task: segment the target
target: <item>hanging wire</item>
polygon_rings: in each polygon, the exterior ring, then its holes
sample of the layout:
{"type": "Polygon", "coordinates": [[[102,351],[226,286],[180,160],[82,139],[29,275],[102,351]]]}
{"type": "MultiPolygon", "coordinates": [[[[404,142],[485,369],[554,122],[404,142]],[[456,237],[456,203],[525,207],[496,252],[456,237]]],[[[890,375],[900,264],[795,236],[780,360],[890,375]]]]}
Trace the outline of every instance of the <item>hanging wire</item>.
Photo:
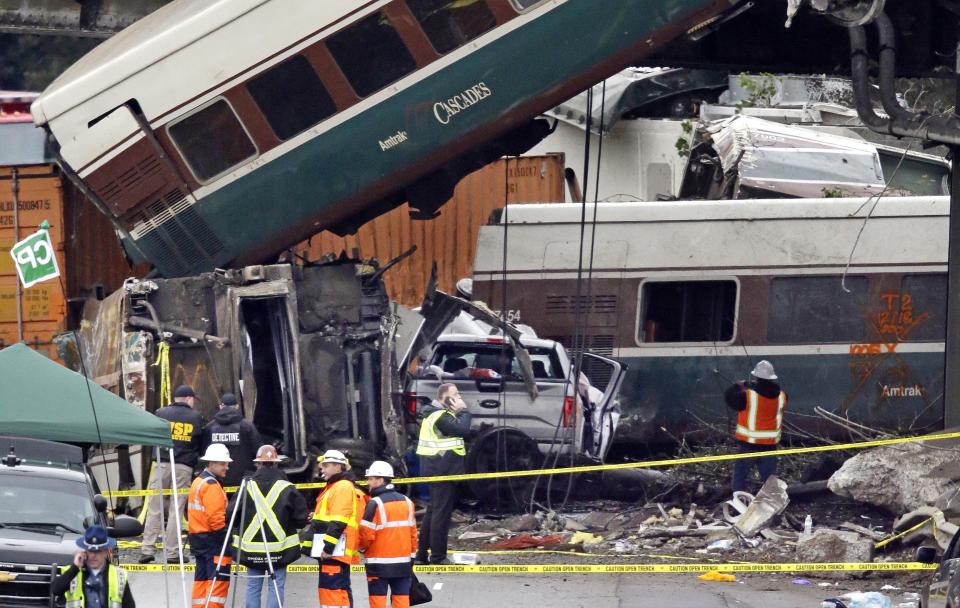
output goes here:
{"type": "MultiPolygon", "coordinates": [[[[110,480],[110,476],[105,453],[97,412],[91,390],[90,385],[91,380],[87,372],[84,354],[85,349],[83,343],[82,337],[75,329],[71,331],[76,344],[81,371],[84,381],[90,407],[93,415],[104,473],[104,477],[107,488],[108,494],[112,496],[113,489],[110,480]]],[[[67,290],[62,275],[58,275],[58,281],[60,285],[64,299],[67,299],[67,290]]]]}
{"type": "MultiPolygon", "coordinates": [[[[853,244],[841,278],[841,288],[846,293],[851,293],[851,290],[846,287],[846,279],[855,253],[863,233],[869,220],[879,203],[886,193],[895,177],[899,171],[908,153],[913,147],[917,140],[913,139],[904,149],[897,164],[889,178],[885,179],[885,183],[880,193],[868,197],[849,217],[855,216],[873,201],[873,203],[866,215],[853,244]]],[[[921,130],[933,116],[928,116],[920,126],[921,130]]],[[[953,162],[958,162],[955,158],[953,162]]]]}

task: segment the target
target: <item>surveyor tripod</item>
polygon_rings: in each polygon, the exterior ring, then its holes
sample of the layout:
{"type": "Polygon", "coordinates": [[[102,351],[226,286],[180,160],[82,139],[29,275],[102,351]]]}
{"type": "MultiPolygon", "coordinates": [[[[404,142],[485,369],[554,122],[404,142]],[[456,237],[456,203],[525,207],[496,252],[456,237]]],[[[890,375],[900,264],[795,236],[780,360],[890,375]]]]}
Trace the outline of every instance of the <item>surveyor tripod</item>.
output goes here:
{"type": "MultiPolygon", "coordinates": [[[[267,541],[264,524],[265,519],[264,514],[273,510],[264,501],[260,492],[249,492],[248,487],[255,482],[249,477],[244,477],[236,494],[236,503],[239,507],[240,512],[240,525],[242,526],[246,519],[247,496],[252,497],[256,510],[255,519],[260,531],[260,537],[263,543],[266,566],[266,574],[258,575],[243,574],[244,578],[259,577],[269,578],[279,606],[283,607],[283,599],[280,594],[272,559],[267,541]]],[[[232,538],[238,508],[235,506],[230,517],[223,546],[219,555],[218,564],[222,562],[232,538]]],[[[243,530],[237,538],[237,552],[235,563],[239,564],[243,549],[243,530]]],[[[241,574],[238,570],[230,569],[230,586],[233,587],[235,578],[239,578],[241,574]]],[[[213,592],[213,586],[211,585],[202,607],[207,608],[213,592]]],[[[235,605],[237,594],[236,588],[231,601],[231,608],[235,605]]]]}

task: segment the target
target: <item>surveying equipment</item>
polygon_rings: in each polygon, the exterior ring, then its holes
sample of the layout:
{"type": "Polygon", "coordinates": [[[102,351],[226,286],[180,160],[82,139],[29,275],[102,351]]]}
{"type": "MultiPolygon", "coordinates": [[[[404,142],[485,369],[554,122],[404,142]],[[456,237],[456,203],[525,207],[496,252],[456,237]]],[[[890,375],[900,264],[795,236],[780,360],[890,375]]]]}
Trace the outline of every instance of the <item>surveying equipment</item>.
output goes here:
{"type": "MultiPolygon", "coordinates": [[[[252,575],[245,572],[241,574],[246,578],[257,577],[269,578],[279,606],[283,607],[283,599],[280,594],[265,532],[264,523],[264,513],[272,510],[262,499],[260,492],[249,492],[249,485],[255,483],[249,476],[243,478],[236,495],[237,504],[241,513],[240,526],[246,519],[247,494],[252,498],[256,508],[255,523],[259,528],[264,550],[266,557],[266,567],[267,573],[263,575],[252,575]]],[[[217,562],[221,564],[233,536],[234,525],[238,509],[234,507],[227,527],[225,539],[217,562]]],[[[242,533],[237,538],[237,555],[234,563],[239,564],[242,551],[242,533]]],[[[233,588],[235,578],[240,578],[241,573],[238,569],[230,568],[230,584],[233,588]]],[[[213,586],[211,585],[204,602],[203,607],[207,608],[213,591],[213,586]]],[[[231,604],[231,608],[235,604],[237,593],[235,588],[231,604]]]]}

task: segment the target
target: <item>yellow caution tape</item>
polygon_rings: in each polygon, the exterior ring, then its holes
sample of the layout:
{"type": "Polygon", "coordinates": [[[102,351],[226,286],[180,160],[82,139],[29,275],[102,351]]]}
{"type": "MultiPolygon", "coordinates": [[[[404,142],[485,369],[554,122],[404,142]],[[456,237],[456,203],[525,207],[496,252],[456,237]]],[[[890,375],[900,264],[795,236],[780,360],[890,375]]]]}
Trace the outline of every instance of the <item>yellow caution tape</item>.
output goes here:
{"type": "Polygon", "coordinates": [[[163,403],[172,403],[172,392],[169,363],[169,344],[162,340],[158,346],[158,353],[157,360],[153,363],[153,367],[160,366],[160,375],[161,379],[159,393],[159,397],[163,403]]]}
{"type": "MultiPolygon", "coordinates": [[[[731,563],[721,564],[711,563],[689,564],[553,564],[531,565],[432,565],[413,567],[417,574],[465,573],[470,574],[604,574],[631,573],[689,573],[722,572],[740,573],[757,572],[818,572],[841,571],[920,571],[937,569],[935,565],[912,562],[869,562],[865,563],[775,563],[771,564],[749,563],[731,563]]],[[[179,564],[162,565],[120,564],[127,572],[179,572],[179,564]]],[[[296,564],[287,566],[287,573],[318,573],[318,565],[296,564]]],[[[361,574],[365,571],[363,566],[352,566],[350,571],[361,574]]],[[[194,564],[184,564],[184,571],[194,571],[194,564]]],[[[245,567],[234,565],[234,571],[245,571],[245,567]]]]}
{"type": "MultiPolygon", "coordinates": [[[[934,441],[960,438],[960,431],[921,436],[894,438],[839,444],[754,452],[704,456],[611,464],[604,464],[532,470],[521,470],[425,477],[398,478],[394,480],[394,484],[427,483],[489,479],[496,479],[550,475],[574,474],[643,468],[670,467],[691,464],[739,460],[744,459],[796,455],[848,450],[856,450],[915,442],[934,441]]],[[[105,496],[115,497],[128,496],[145,496],[157,494],[159,490],[127,490],[104,493],[105,496]]],[[[313,489],[323,487],[323,482],[295,484],[298,489],[313,489]]],[[[237,487],[227,487],[226,492],[236,491],[237,487]]],[[[189,489],[180,489],[177,493],[186,494],[189,489]]],[[[173,490],[162,490],[165,495],[171,494],[173,490]]]]}
{"type": "Polygon", "coordinates": [[[874,547],[878,549],[883,547],[892,542],[910,533],[920,529],[928,523],[933,524],[933,518],[931,517],[923,521],[908,529],[886,538],[874,544],[874,547]]]}

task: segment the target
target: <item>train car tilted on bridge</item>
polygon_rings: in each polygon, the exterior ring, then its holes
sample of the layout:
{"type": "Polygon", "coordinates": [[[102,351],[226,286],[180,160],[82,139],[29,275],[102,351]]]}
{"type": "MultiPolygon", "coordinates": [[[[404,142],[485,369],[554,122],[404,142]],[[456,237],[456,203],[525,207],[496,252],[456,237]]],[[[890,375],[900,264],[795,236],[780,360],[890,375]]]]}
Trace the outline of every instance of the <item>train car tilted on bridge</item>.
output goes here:
{"type": "Polygon", "coordinates": [[[432,217],[462,176],[499,157],[525,152],[549,132],[549,123],[536,115],[739,4],[728,0],[456,0],[175,0],[97,47],[55,81],[33,105],[34,119],[56,138],[63,164],[102,211],[112,217],[133,260],[151,262],[164,276],[182,276],[225,266],[269,261],[277,252],[325,228],[348,234],[365,221],[408,200],[421,217],[432,217]]]}

